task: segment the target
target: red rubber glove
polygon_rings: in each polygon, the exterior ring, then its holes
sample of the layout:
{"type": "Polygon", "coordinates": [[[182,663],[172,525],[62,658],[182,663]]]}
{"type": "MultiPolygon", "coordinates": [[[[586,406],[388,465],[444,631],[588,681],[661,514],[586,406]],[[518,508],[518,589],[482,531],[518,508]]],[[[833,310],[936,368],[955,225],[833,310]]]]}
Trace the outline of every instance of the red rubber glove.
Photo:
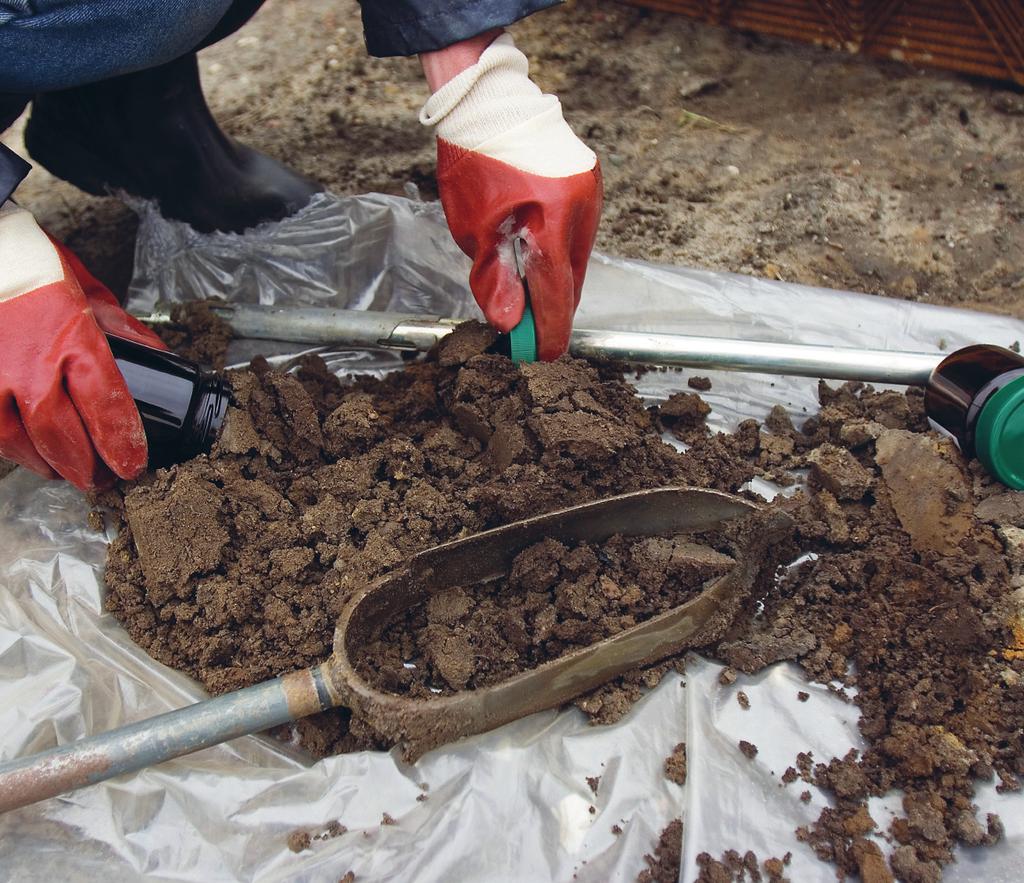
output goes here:
{"type": "Polygon", "coordinates": [[[455,241],[473,261],[469,284],[488,321],[500,331],[509,332],[522,318],[525,300],[514,257],[513,244],[518,237],[524,241],[525,271],[536,325],[539,358],[551,361],[565,352],[598,225],[603,196],[600,169],[595,154],[575,136],[563,118],[558,98],[544,94],[528,77],[528,61],[506,33],[492,41],[477,61],[436,90],[421,112],[421,123],[436,126],[438,163],[437,176],[443,209],[455,241]]]}
{"type": "Polygon", "coordinates": [[[147,346],[167,351],[167,346],[157,334],[137,319],[126,312],[111,291],[88,271],[77,255],[66,246],[50,236],[51,242],[70,268],[72,276],[77,280],[92,310],[95,321],[104,332],[147,346]]]}
{"type": "Polygon", "coordinates": [[[28,212],[8,202],[0,207],[0,351],[4,356],[0,363],[0,454],[47,478],[63,477],[84,491],[111,485],[115,475],[131,479],[146,469],[147,447],[141,419],[90,306],[95,302],[103,317],[104,328],[153,346],[156,336],[142,330],[121,311],[112,295],[86,272],[91,297],[86,296],[63,251],[55,246],[28,212]]]}

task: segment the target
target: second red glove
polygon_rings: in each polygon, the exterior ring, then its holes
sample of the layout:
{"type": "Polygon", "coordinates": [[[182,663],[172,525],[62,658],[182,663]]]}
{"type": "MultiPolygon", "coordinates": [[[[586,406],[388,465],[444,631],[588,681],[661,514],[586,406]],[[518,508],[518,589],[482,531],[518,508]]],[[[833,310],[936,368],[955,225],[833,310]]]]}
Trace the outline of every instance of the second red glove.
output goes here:
{"type": "Polygon", "coordinates": [[[93,311],[94,318],[102,330],[106,333],[152,347],[164,350],[169,349],[157,334],[123,309],[111,291],[91,274],[74,252],[65,245],[50,236],[50,240],[67,264],[82,290],[93,311]]]}
{"type": "Polygon", "coordinates": [[[537,330],[539,358],[551,360],[565,352],[598,225],[603,197],[600,168],[595,155],[572,132],[564,120],[557,97],[543,94],[528,78],[528,61],[506,34],[490,44],[477,62],[436,91],[422,111],[420,121],[437,127],[438,181],[442,204],[454,240],[473,261],[470,286],[488,321],[501,331],[508,332],[521,320],[525,299],[515,263],[513,244],[518,237],[524,241],[525,270],[537,330]]]}

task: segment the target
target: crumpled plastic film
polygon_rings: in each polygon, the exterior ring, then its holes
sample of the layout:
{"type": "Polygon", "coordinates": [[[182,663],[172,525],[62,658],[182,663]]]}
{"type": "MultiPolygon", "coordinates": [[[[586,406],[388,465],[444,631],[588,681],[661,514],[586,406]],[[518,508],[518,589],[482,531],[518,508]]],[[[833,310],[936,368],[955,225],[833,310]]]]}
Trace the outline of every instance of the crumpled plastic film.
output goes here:
{"type": "MultiPolygon", "coordinates": [[[[724,688],[716,665],[692,656],[685,679],[671,674],[617,725],[593,728],[577,710],[543,713],[430,753],[411,768],[392,754],[364,752],[314,762],[288,745],[262,737],[245,738],[0,817],[0,871],[5,879],[81,879],[92,873],[113,880],[336,881],[350,869],[358,880],[627,881],[635,878],[666,823],[681,816],[685,824],[682,880],[694,879],[698,853],[753,849],[761,859],[792,852],[791,880],[834,881],[834,868],[817,861],[792,832],[815,817],[826,798],[813,788],[810,806],[799,802],[800,782],[784,788],[778,778],[803,750],[824,761],[857,744],[856,711],[784,664],[724,688]],[[337,818],[350,832],[295,855],[285,840],[297,827],[313,830],[337,818]],[[680,740],[688,743],[689,782],[681,788],[663,777],[663,760],[680,740]],[[756,743],[760,753],[750,761],[736,747],[740,738],[756,743]],[[752,706],[744,712],[734,696],[745,690],[752,706]],[[812,694],[807,704],[795,700],[800,688],[812,694]],[[585,780],[601,776],[596,795],[585,780]],[[386,812],[397,824],[380,825],[386,812]]],[[[17,471],[0,483],[0,758],[9,759],[181,706],[204,696],[196,683],[150,659],[103,610],[102,566],[108,537],[86,527],[87,504],[73,489],[17,471]]],[[[449,237],[438,205],[379,195],[345,198],[321,195],[297,217],[243,235],[198,235],[143,206],[130,306],[143,313],[159,299],[177,301],[217,294],[247,302],[312,304],[477,316],[466,282],[468,264],[449,237]]],[[[721,274],[596,256],[592,261],[577,325],[935,351],[980,341],[1007,345],[1024,338],[1024,321],[721,274]]],[[[712,425],[725,428],[783,402],[797,420],[817,408],[814,380],[713,372],[712,425]]],[[[1001,812],[1008,839],[995,848],[960,851],[945,879],[1017,880],[1024,833],[1022,798],[984,788],[978,798],[983,810],[1001,812]]],[[[388,355],[325,351],[337,373],[382,372],[400,363],[388,355]]],[[[686,372],[648,372],[637,384],[654,401],[685,387],[686,372]]],[[[232,347],[237,360],[269,349],[263,341],[232,347]]],[[[297,348],[269,348],[283,366],[297,348]]],[[[883,827],[890,819],[883,806],[875,815],[883,827]]]]}
{"type": "Polygon", "coordinates": [[[201,234],[182,222],[164,219],[153,202],[128,200],[139,216],[133,279],[128,292],[128,304],[135,312],[145,312],[158,301],[176,302],[215,294],[233,302],[269,305],[284,303],[300,305],[449,315],[456,318],[481,315],[472,300],[465,297],[469,261],[454,244],[433,203],[374,194],[347,198],[320,192],[294,216],[241,233],[201,234]]]}

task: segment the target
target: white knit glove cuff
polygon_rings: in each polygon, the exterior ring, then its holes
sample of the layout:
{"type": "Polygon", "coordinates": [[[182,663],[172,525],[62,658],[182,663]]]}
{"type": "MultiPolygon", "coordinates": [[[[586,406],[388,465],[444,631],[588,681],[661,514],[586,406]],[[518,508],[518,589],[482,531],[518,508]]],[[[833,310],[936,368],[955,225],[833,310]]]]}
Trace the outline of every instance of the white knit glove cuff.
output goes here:
{"type": "Polygon", "coordinates": [[[529,79],[529,63],[525,55],[517,49],[510,35],[504,34],[493,41],[475,64],[452,79],[431,96],[420,112],[420,123],[436,127],[437,137],[462,148],[486,155],[528,173],[546,177],[564,177],[592,170],[596,162],[596,155],[575,136],[563,117],[560,103],[556,96],[545,94],[529,79]]]}
{"type": "Polygon", "coordinates": [[[0,205],[0,302],[8,300],[64,278],[63,266],[58,252],[30,212],[9,200],[0,205]]]}

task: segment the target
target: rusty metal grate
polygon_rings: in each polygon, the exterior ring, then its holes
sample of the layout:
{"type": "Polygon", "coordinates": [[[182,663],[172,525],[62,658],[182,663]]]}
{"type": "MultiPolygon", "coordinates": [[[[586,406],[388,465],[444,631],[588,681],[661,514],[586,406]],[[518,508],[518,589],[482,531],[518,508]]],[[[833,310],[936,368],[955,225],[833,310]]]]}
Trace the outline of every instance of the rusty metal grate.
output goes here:
{"type": "Polygon", "coordinates": [[[953,70],[973,75],[1012,80],[1024,86],[1024,4],[1019,0],[628,0],[634,5],[682,14],[700,20],[874,56],[953,70]]]}

